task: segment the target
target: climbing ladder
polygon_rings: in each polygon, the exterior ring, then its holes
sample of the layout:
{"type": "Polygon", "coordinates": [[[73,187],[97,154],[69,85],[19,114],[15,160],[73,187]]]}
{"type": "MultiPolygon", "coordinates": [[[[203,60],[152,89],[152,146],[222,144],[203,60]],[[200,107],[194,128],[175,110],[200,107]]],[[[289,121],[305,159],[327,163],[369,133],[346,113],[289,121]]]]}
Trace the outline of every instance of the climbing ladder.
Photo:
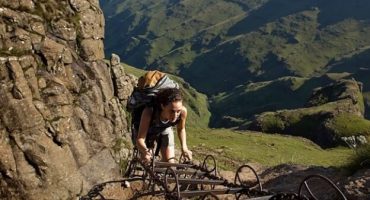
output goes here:
{"type": "Polygon", "coordinates": [[[149,196],[157,196],[167,200],[198,199],[220,199],[220,195],[233,195],[233,199],[266,200],[280,200],[284,199],[299,200],[311,200],[323,199],[316,196],[309,185],[311,179],[322,180],[333,192],[328,199],[341,199],[346,200],[346,198],[340,189],[329,179],[321,175],[311,175],[305,178],[301,183],[297,193],[276,193],[263,189],[259,178],[255,170],[250,165],[242,165],[236,170],[234,181],[230,182],[222,177],[218,175],[216,162],[215,158],[211,155],[206,156],[202,163],[197,165],[189,161],[185,157],[181,156],[178,163],[162,162],[154,159],[149,163],[145,163],[140,159],[138,150],[134,148],[133,157],[129,163],[125,175],[125,179],[114,181],[110,181],[95,185],[86,195],[81,197],[80,200],[107,199],[111,199],[104,196],[103,191],[106,186],[112,184],[120,184],[124,188],[130,188],[132,183],[136,182],[140,182],[141,188],[136,190],[130,199],[134,200],[149,196]],[[247,171],[249,176],[244,176],[247,171]]]}

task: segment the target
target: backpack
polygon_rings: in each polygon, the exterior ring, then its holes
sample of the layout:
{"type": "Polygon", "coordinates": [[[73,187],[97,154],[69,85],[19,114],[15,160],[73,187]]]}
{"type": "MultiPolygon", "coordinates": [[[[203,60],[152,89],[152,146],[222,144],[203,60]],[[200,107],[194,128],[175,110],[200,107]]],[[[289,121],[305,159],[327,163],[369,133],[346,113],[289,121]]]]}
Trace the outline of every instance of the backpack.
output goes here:
{"type": "Polygon", "coordinates": [[[128,98],[127,107],[128,112],[131,113],[131,123],[132,141],[135,146],[136,137],[140,122],[142,113],[145,107],[150,106],[154,106],[158,92],[163,89],[170,88],[179,88],[179,85],[174,81],[168,77],[165,73],[155,70],[153,71],[149,71],[139,78],[137,86],[134,89],[132,93],[128,98]]]}

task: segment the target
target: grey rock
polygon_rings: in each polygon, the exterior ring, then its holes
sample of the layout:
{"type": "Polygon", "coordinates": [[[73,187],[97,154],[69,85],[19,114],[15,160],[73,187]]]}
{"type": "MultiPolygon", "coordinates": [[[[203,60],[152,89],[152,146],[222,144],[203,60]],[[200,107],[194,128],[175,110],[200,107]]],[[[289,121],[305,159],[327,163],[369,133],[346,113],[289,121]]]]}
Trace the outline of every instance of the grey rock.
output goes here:
{"type": "Polygon", "coordinates": [[[23,29],[19,28],[17,28],[9,32],[7,32],[4,37],[5,37],[3,44],[4,45],[3,48],[7,50],[8,50],[9,53],[28,52],[32,50],[32,45],[30,36],[28,32],[23,29]]]}
{"type": "Polygon", "coordinates": [[[13,9],[25,9],[29,11],[31,11],[33,10],[35,6],[33,1],[31,0],[25,0],[13,1],[1,0],[0,3],[0,5],[12,8],[13,9]]]}
{"type": "Polygon", "coordinates": [[[357,142],[361,145],[367,144],[368,142],[365,136],[361,135],[356,137],[357,142]]]}
{"type": "Polygon", "coordinates": [[[38,81],[36,76],[36,72],[34,68],[28,68],[24,73],[24,75],[27,81],[29,87],[32,93],[32,98],[35,99],[41,99],[41,97],[38,86],[38,81]]]}
{"type": "Polygon", "coordinates": [[[83,39],[80,44],[82,53],[81,55],[85,61],[90,61],[90,62],[94,61],[101,60],[104,58],[104,47],[103,42],[102,40],[88,39],[83,39]]]}
{"type": "Polygon", "coordinates": [[[367,144],[368,142],[365,136],[361,135],[357,135],[359,136],[354,136],[340,137],[341,140],[350,147],[353,148],[359,147],[359,146],[367,144]]]}
{"type": "MultiPolygon", "coordinates": [[[[97,0],[46,1],[41,4],[31,0],[8,1],[0,0],[0,18],[4,23],[0,24],[1,47],[9,56],[0,56],[0,156],[0,199],[73,199],[87,192],[94,184],[108,180],[120,178],[119,160],[127,159],[130,146],[121,146],[117,153],[110,152],[117,139],[129,139],[126,117],[122,103],[119,99],[117,89],[113,84],[112,68],[104,62],[104,48],[102,39],[104,38],[104,18],[97,0]],[[77,30],[81,31],[77,37],[77,30]]],[[[119,85],[119,91],[125,91],[126,82],[119,85]]],[[[118,79],[126,80],[123,70],[118,79]]],[[[127,88],[133,88],[129,84],[131,79],[127,79],[127,88]]]]}
{"type": "Polygon", "coordinates": [[[96,114],[102,116],[104,116],[104,109],[102,93],[100,89],[97,85],[88,85],[84,87],[89,87],[81,90],[87,90],[82,92],[79,97],[79,104],[81,108],[87,112],[92,114],[96,114]]]}
{"type": "Polygon", "coordinates": [[[23,9],[28,9],[26,10],[33,11],[35,9],[35,5],[33,1],[31,0],[20,0],[19,2],[19,6],[23,9]]]}
{"type": "Polygon", "coordinates": [[[11,144],[10,145],[10,140],[8,135],[7,134],[6,130],[5,130],[2,128],[0,128],[0,152],[2,156],[2,159],[0,159],[0,170],[5,172],[6,175],[12,178],[14,178],[16,175],[16,171],[17,171],[11,144]]]}
{"type": "Polygon", "coordinates": [[[114,179],[115,177],[119,177],[120,175],[118,174],[119,170],[116,163],[112,158],[111,153],[108,149],[105,149],[99,152],[98,152],[91,157],[87,164],[80,168],[81,173],[85,178],[87,181],[85,185],[84,183],[85,190],[91,188],[90,184],[94,184],[114,179]],[[97,172],[95,173],[90,173],[92,172],[97,172]]]}
{"type": "Polygon", "coordinates": [[[0,62],[0,83],[6,83],[10,80],[9,71],[7,67],[6,68],[5,60],[4,62],[0,62]]]}
{"type": "Polygon", "coordinates": [[[113,96],[113,86],[112,77],[110,73],[109,66],[103,62],[92,62],[91,64],[91,68],[94,73],[96,77],[99,77],[98,82],[98,84],[102,93],[104,101],[109,101],[113,96]]]}
{"type": "Polygon", "coordinates": [[[116,54],[113,53],[111,56],[110,63],[112,67],[120,64],[120,57],[116,54]]]}
{"type": "Polygon", "coordinates": [[[32,93],[28,85],[21,66],[17,59],[12,61],[7,62],[7,66],[11,75],[13,81],[12,82],[14,85],[12,90],[13,94],[16,94],[16,96],[20,97],[21,94],[22,98],[28,98],[29,101],[32,97],[32,93]]]}
{"type": "Polygon", "coordinates": [[[24,96],[19,89],[19,87],[18,89],[15,85],[12,90],[12,94],[15,99],[23,99],[24,97],[24,96]]]}
{"type": "Polygon", "coordinates": [[[87,0],[69,0],[70,4],[74,10],[78,11],[76,12],[81,12],[87,10],[89,7],[90,9],[90,2],[87,0]]]}
{"type": "Polygon", "coordinates": [[[68,48],[63,45],[58,43],[50,38],[46,37],[42,44],[41,49],[41,51],[43,55],[46,60],[46,63],[44,63],[47,67],[48,72],[52,73],[56,73],[64,64],[68,64],[72,63],[72,57],[71,53],[68,48]]]}
{"type": "Polygon", "coordinates": [[[41,35],[45,35],[45,30],[44,26],[42,22],[36,22],[38,21],[31,23],[30,26],[31,30],[41,35]]]}
{"type": "Polygon", "coordinates": [[[19,3],[18,1],[14,1],[0,0],[0,5],[2,6],[9,7],[13,9],[15,9],[19,7],[19,3]]]}
{"type": "Polygon", "coordinates": [[[82,38],[85,39],[92,39],[96,40],[104,38],[104,25],[105,27],[104,17],[101,10],[100,9],[98,10],[88,9],[81,12],[79,14],[79,19],[80,17],[79,26],[82,38]]]}
{"type": "Polygon", "coordinates": [[[137,78],[133,76],[127,75],[126,74],[124,70],[124,68],[120,63],[120,59],[118,55],[114,54],[112,54],[110,64],[111,62],[112,74],[114,81],[113,81],[115,89],[115,92],[122,103],[124,105],[128,104],[127,103],[128,98],[132,92],[137,81],[137,78]]]}
{"type": "Polygon", "coordinates": [[[51,22],[51,27],[55,36],[56,36],[68,41],[72,41],[76,40],[76,34],[77,36],[76,30],[73,24],[70,23],[63,19],[59,19],[59,20],[51,22]]]}

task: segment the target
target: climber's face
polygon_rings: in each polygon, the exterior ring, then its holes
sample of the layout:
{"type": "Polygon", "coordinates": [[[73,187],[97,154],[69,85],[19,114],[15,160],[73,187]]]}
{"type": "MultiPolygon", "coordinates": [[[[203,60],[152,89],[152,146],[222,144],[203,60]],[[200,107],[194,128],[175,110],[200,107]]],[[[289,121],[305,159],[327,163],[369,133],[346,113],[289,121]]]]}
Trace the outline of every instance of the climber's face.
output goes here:
{"type": "Polygon", "coordinates": [[[174,101],[165,106],[161,105],[162,110],[161,115],[161,120],[163,121],[167,121],[174,122],[180,117],[183,106],[182,101],[174,101]]]}

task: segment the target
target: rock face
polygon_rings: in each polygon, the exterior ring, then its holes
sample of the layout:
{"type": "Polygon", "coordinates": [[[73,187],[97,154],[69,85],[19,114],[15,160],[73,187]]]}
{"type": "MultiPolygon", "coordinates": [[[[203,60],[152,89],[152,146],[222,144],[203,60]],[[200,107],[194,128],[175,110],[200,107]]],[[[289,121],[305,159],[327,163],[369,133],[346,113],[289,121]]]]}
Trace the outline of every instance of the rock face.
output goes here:
{"type": "Polygon", "coordinates": [[[343,143],[355,147],[361,144],[367,143],[367,139],[370,135],[369,129],[370,127],[370,122],[364,119],[364,102],[362,94],[362,85],[354,80],[343,80],[315,90],[308,102],[306,108],[290,110],[281,110],[274,112],[266,112],[256,116],[249,129],[272,133],[281,133],[306,137],[323,147],[331,147],[343,143]]]}
{"type": "Polygon", "coordinates": [[[0,199],[70,199],[78,197],[97,182],[120,177],[118,162],[126,157],[130,148],[125,142],[128,138],[126,117],[122,105],[130,92],[131,79],[125,75],[124,71],[120,71],[118,62],[112,67],[103,61],[104,19],[97,0],[22,0],[16,1],[0,0],[0,150],[0,199]]]}

